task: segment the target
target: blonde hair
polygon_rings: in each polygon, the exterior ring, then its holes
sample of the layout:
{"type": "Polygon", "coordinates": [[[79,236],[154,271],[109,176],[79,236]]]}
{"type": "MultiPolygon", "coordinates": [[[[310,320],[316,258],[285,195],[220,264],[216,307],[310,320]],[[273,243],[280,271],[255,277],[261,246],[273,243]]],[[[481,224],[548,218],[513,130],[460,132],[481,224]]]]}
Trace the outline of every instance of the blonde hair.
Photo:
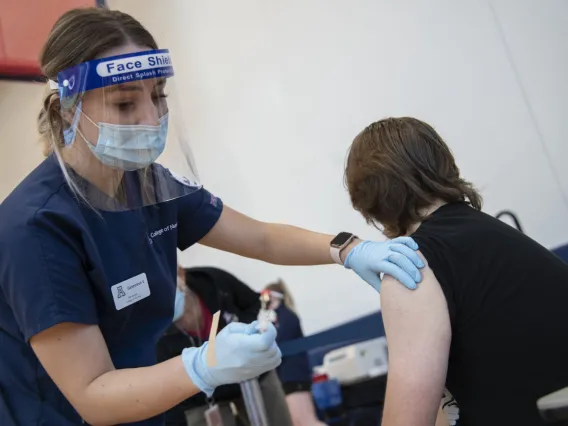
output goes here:
{"type": "Polygon", "coordinates": [[[293,297],[291,295],[288,288],[283,280],[279,278],[276,282],[271,283],[266,286],[266,290],[274,291],[283,294],[283,302],[286,307],[292,311],[296,313],[296,309],[293,297]]]}

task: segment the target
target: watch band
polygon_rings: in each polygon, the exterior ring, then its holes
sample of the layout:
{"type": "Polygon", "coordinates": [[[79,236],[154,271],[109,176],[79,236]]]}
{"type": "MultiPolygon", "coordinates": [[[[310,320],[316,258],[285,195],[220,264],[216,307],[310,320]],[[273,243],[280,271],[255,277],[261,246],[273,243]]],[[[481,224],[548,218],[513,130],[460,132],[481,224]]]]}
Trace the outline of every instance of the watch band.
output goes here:
{"type": "Polygon", "coordinates": [[[330,254],[333,261],[338,264],[343,266],[344,264],[342,260],[341,259],[341,251],[346,247],[356,238],[357,238],[355,235],[351,234],[349,238],[340,246],[331,245],[330,248],[330,254]]]}
{"type": "Polygon", "coordinates": [[[330,252],[332,260],[336,263],[340,265],[343,265],[343,263],[340,256],[341,250],[340,248],[330,246],[330,252]]]}

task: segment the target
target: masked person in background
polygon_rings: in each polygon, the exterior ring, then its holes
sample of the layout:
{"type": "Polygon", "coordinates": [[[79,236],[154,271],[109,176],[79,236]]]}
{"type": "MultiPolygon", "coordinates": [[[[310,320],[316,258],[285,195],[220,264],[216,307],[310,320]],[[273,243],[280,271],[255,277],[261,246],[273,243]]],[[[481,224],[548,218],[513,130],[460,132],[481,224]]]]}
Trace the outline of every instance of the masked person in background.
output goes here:
{"type": "Polygon", "coordinates": [[[312,265],[338,263],[352,270],[378,289],[381,272],[392,274],[411,288],[415,288],[423,265],[416,253],[417,246],[411,238],[385,242],[360,241],[346,232],[335,236],[315,233],[292,226],[260,222],[231,209],[197,182],[181,109],[172,59],[167,49],[159,49],[152,35],[130,15],[101,8],[82,8],[69,11],[57,20],[41,52],[40,65],[51,86],[41,106],[38,127],[48,157],[16,187],[0,206],[0,416],[5,425],[32,425],[125,424],[162,425],[164,412],[201,391],[210,396],[219,385],[241,382],[273,369],[281,362],[273,326],[262,334],[255,324],[231,323],[218,334],[214,367],[207,364],[208,345],[189,347],[167,362],[156,363],[156,344],[172,321],[176,283],[177,252],[198,243],[247,257],[281,265],[312,265]]]}
{"type": "MultiPolygon", "coordinates": [[[[324,426],[322,422],[318,420],[311,392],[311,374],[307,354],[303,353],[283,358],[281,365],[277,368],[277,372],[283,385],[287,403],[295,426],[324,426]]],[[[270,310],[274,310],[276,314],[275,324],[278,331],[277,338],[277,343],[304,337],[300,320],[296,312],[293,299],[286,285],[281,279],[276,282],[270,284],[265,288],[270,291],[270,310]]]]}
{"type": "MultiPolygon", "coordinates": [[[[199,347],[208,339],[213,314],[220,310],[219,330],[235,321],[247,323],[255,321],[261,307],[258,294],[230,273],[215,267],[185,268],[178,267],[178,289],[174,317],[174,323],[166,332],[157,345],[157,353],[158,361],[166,361],[177,356],[185,347],[192,346],[199,347]]],[[[242,425],[250,425],[239,384],[235,383],[218,387],[210,398],[202,394],[194,396],[182,402],[166,413],[166,426],[206,426],[205,412],[212,405],[218,405],[224,426],[235,426],[238,422],[242,425]]],[[[265,405],[268,423],[274,426],[292,426],[292,422],[281,383],[274,369],[259,376],[259,383],[265,405]]]]}

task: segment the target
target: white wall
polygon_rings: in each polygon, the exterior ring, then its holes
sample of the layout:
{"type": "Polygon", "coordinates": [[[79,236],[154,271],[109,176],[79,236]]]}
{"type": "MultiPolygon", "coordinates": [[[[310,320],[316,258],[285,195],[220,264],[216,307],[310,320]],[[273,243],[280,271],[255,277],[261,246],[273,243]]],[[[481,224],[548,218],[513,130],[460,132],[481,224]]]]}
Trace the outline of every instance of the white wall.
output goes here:
{"type": "Polygon", "coordinates": [[[500,0],[494,3],[494,10],[497,16],[497,24],[502,28],[505,41],[509,49],[513,66],[517,72],[516,75],[525,91],[524,95],[536,122],[536,127],[540,134],[535,136],[535,143],[543,144],[554,166],[555,171],[564,190],[564,194],[568,195],[568,168],[565,163],[568,158],[568,121],[566,117],[568,110],[568,50],[565,45],[568,40],[568,2],[561,0],[554,0],[521,2],[524,7],[519,7],[519,0],[500,0]]]}
{"type": "MultiPolygon", "coordinates": [[[[568,241],[567,208],[543,148],[548,147],[555,170],[568,194],[568,173],[561,164],[568,151],[563,139],[568,130],[564,114],[567,109],[568,7],[563,0],[506,0],[457,2],[450,0],[379,1],[375,0],[290,0],[283,2],[260,0],[221,1],[177,0],[109,0],[110,6],[134,14],[153,32],[162,46],[171,48],[202,182],[229,205],[261,220],[280,221],[330,233],[346,229],[368,238],[383,238],[352,211],[342,180],[345,155],[352,138],[369,122],[388,115],[412,115],[434,124],[450,145],[465,176],[481,187],[487,212],[494,213],[506,207],[518,213],[527,233],[548,247],[568,241]]],[[[280,267],[268,265],[197,246],[182,255],[184,265],[216,265],[226,268],[257,289],[280,275],[292,288],[307,332],[317,331],[378,309],[380,297],[353,274],[338,267],[280,267]]],[[[2,119],[0,144],[14,143],[6,135],[2,119]]]]}
{"type": "Polygon", "coordinates": [[[0,81],[0,202],[4,199],[12,190],[41,160],[43,156],[36,125],[36,120],[40,109],[45,86],[31,83],[0,81]]]}
{"type": "MultiPolygon", "coordinates": [[[[189,112],[188,120],[202,181],[230,205],[263,220],[282,221],[330,233],[346,229],[370,238],[382,238],[351,209],[341,179],[346,151],[354,135],[371,121],[389,115],[413,115],[432,123],[450,143],[464,174],[483,190],[486,211],[493,213],[506,208],[518,213],[527,233],[547,247],[568,241],[567,209],[543,149],[543,142],[552,153],[554,165],[564,184],[568,186],[568,174],[561,165],[567,149],[562,139],[568,131],[565,119],[568,57],[565,48],[568,39],[566,3],[561,0],[485,1],[419,0],[400,2],[368,0],[315,0],[212,2],[169,0],[167,9],[153,1],[142,4],[137,0],[113,0],[110,5],[133,13],[158,35],[159,41],[173,51],[177,75],[184,79],[179,86],[189,112]],[[512,67],[518,69],[543,136],[541,140],[512,67]],[[504,44],[499,22],[508,45],[504,44]]],[[[313,332],[379,308],[379,297],[353,275],[336,267],[288,268],[266,265],[196,246],[182,255],[184,264],[214,264],[227,268],[258,289],[277,275],[287,280],[294,291],[307,331],[313,332]]]]}

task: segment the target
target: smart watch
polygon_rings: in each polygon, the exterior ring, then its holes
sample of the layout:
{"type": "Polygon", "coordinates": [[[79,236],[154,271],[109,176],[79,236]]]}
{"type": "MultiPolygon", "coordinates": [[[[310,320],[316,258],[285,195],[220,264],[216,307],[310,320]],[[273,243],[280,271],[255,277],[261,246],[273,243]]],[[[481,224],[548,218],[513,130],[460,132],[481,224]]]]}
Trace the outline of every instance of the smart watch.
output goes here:
{"type": "Polygon", "coordinates": [[[358,238],[354,234],[346,232],[340,232],[330,243],[330,253],[332,258],[334,262],[338,264],[343,265],[340,255],[342,250],[354,240],[352,239],[358,238]]]}

